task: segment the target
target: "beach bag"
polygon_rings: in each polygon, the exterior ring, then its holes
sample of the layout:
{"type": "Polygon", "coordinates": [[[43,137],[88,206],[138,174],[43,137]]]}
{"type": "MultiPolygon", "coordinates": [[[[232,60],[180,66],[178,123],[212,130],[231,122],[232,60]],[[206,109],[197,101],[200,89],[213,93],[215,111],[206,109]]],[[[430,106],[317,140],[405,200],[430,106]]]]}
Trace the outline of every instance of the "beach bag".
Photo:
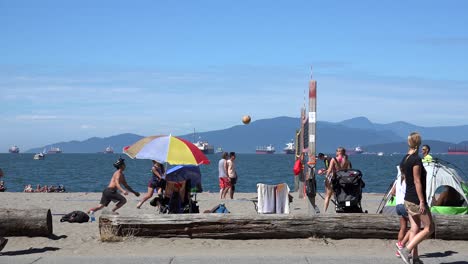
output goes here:
{"type": "Polygon", "coordinates": [[[72,212],[67,214],[63,216],[60,220],[61,222],[80,223],[88,222],[89,220],[89,216],[85,212],[79,211],[74,211],[72,212]]]}
{"type": "Polygon", "coordinates": [[[226,208],[225,204],[220,204],[216,206],[209,212],[214,213],[230,213],[230,211],[226,208]]]}
{"type": "Polygon", "coordinates": [[[294,175],[297,175],[295,176],[299,175],[302,169],[302,164],[300,159],[297,159],[294,164],[293,171],[294,175]]]}
{"type": "Polygon", "coordinates": [[[305,181],[305,189],[307,197],[311,198],[315,197],[316,193],[316,182],[315,177],[311,178],[310,178],[305,181]]]}

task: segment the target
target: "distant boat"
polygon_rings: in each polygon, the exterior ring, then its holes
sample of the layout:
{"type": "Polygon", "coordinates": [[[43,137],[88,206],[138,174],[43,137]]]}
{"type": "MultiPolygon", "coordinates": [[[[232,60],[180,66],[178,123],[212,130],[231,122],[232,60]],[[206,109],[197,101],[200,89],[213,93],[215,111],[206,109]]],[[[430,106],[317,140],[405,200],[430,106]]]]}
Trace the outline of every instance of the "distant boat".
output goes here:
{"type": "Polygon", "coordinates": [[[356,147],[352,149],[346,149],[346,154],[351,155],[357,154],[361,154],[365,151],[359,146],[356,147]]]}
{"type": "Polygon", "coordinates": [[[217,149],[216,147],[215,153],[223,153],[223,148],[222,147],[218,147],[217,149]]]}
{"type": "Polygon", "coordinates": [[[456,148],[458,147],[453,148],[449,147],[448,150],[447,154],[452,155],[468,155],[468,150],[466,146],[466,144],[464,148],[456,148]]]}
{"type": "Polygon", "coordinates": [[[19,153],[20,151],[19,147],[18,147],[15,145],[9,148],[9,153],[19,153]]]}
{"type": "Polygon", "coordinates": [[[256,148],[256,154],[273,154],[275,153],[275,149],[271,144],[267,146],[260,146],[256,148]]]}
{"type": "Polygon", "coordinates": [[[212,154],[214,153],[214,149],[213,145],[211,145],[206,141],[198,141],[194,143],[193,144],[205,154],[212,154]]]}
{"type": "Polygon", "coordinates": [[[378,151],[377,156],[384,156],[384,152],[379,152],[378,151]]]}
{"type": "Polygon", "coordinates": [[[109,146],[105,149],[104,153],[109,154],[113,154],[114,152],[113,148],[110,146],[109,146]]]}
{"type": "MultiPolygon", "coordinates": [[[[214,146],[209,144],[207,141],[198,140],[197,142],[193,142],[194,145],[205,154],[213,154],[214,152],[214,146]]],[[[194,130],[193,136],[195,140],[195,136],[196,134],[195,132],[195,128],[194,130]]],[[[201,138],[200,136],[199,139],[201,138]]]]}
{"type": "Polygon", "coordinates": [[[293,141],[292,141],[288,143],[286,143],[286,146],[283,150],[285,154],[295,154],[295,145],[293,141]]]}
{"type": "Polygon", "coordinates": [[[58,147],[51,147],[47,152],[47,154],[55,154],[62,153],[62,150],[58,147]]]}
{"type": "Polygon", "coordinates": [[[43,160],[45,158],[45,154],[43,153],[38,153],[34,155],[33,159],[36,160],[43,160]]]}

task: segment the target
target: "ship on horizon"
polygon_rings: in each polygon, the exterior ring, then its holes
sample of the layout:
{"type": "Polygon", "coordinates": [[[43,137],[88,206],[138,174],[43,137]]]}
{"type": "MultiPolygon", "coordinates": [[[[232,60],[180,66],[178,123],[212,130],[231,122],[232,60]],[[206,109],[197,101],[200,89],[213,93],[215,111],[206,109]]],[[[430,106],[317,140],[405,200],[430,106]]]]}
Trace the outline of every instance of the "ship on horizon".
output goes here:
{"type": "Polygon", "coordinates": [[[223,148],[222,147],[218,147],[217,149],[216,147],[215,154],[222,153],[223,153],[223,148]]]}
{"type": "Polygon", "coordinates": [[[114,152],[113,148],[110,146],[109,146],[105,149],[104,153],[109,154],[113,154],[114,152]]]}
{"type": "Polygon", "coordinates": [[[454,147],[455,148],[449,147],[447,153],[447,154],[452,155],[468,155],[468,150],[466,145],[465,144],[464,148],[460,148],[454,147]]]}
{"type": "Polygon", "coordinates": [[[256,154],[273,154],[275,153],[275,149],[271,144],[267,146],[258,146],[256,149],[256,154]]]}
{"type": "Polygon", "coordinates": [[[202,141],[200,136],[199,139],[199,140],[195,142],[196,133],[194,128],[193,139],[194,137],[194,139],[192,143],[200,150],[205,154],[214,154],[214,146],[209,144],[208,141],[202,141]]]}
{"type": "Polygon", "coordinates": [[[292,141],[288,143],[286,143],[286,147],[283,150],[285,154],[295,154],[295,143],[292,141]]]}
{"type": "Polygon", "coordinates": [[[213,145],[211,145],[206,141],[198,141],[192,144],[196,145],[195,146],[205,154],[212,154],[214,153],[214,149],[213,145]]]}
{"type": "Polygon", "coordinates": [[[47,154],[57,154],[62,153],[62,150],[58,147],[51,147],[47,152],[47,154]]]}
{"type": "Polygon", "coordinates": [[[12,145],[9,149],[9,153],[14,153],[16,154],[20,152],[19,146],[18,148],[15,144],[13,147],[12,145]]]}
{"type": "Polygon", "coordinates": [[[359,146],[356,147],[352,149],[346,149],[346,154],[350,155],[357,154],[361,154],[365,151],[359,146]]]}

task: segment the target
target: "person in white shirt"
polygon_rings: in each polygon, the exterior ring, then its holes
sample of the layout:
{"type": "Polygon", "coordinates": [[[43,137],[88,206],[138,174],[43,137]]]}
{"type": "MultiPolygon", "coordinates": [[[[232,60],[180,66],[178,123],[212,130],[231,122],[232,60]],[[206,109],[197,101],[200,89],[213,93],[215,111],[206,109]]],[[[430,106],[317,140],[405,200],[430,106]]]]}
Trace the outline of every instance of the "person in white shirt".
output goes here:
{"type": "Polygon", "coordinates": [[[220,199],[225,199],[228,192],[231,186],[228,175],[227,170],[227,162],[229,155],[227,152],[223,152],[222,157],[219,161],[218,164],[218,171],[220,191],[220,199]]]}

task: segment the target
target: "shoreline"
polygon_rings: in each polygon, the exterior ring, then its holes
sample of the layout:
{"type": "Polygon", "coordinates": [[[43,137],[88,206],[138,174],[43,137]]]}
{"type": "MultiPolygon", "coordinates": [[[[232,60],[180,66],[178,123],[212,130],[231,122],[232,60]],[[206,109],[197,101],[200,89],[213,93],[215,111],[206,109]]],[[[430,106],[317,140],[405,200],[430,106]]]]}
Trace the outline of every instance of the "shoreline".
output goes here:
{"type": "MultiPolygon", "coordinates": [[[[60,222],[61,215],[76,210],[85,211],[99,202],[102,193],[13,193],[5,192],[0,194],[3,208],[16,208],[22,210],[27,210],[31,208],[43,208],[50,209],[53,215],[53,238],[39,237],[6,237],[10,240],[3,250],[0,259],[8,256],[37,257],[56,257],[65,256],[82,257],[149,256],[226,257],[234,257],[283,256],[287,257],[302,256],[352,256],[356,257],[369,256],[381,256],[397,262],[401,261],[395,257],[395,240],[381,239],[346,239],[336,240],[325,238],[285,239],[260,239],[238,240],[214,239],[166,238],[127,237],[121,242],[101,242],[99,233],[98,222],[78,224],[74,223],[60,222]]],[[[232,214],[257,215],[253,202],[247,200],[256,197],[257,193],[237,193],[234,200],[220,200],[218,193],[206,193],[197,194],[197,199],[201,212],[211,208],[220,203],[224,203],[232,214]]],[[[420,245],[420,254],[424,256],[423,261],[431,260],[428,255],[444,256],[444,252],[455,252],[456,257],[464,260],[468,259],[468,241],[460,241],[429,239],[420,245]]],[[[136,205],[139,199],[130,193],[127,197],[128,202],[118,212],[122,215],[147,214],[156,214],[156,208],[149,205],[149,201],[143,205],[141,209],[136,209],[136,205]]],[[[370,213],[375,212],[384,194],[375,193],[371,194],[363,193],[362,207],[370,213]]],[[[298,193],[291,193],[294,202],[290,204],[291,215],[308,215],[307,201],[298,198],[298,193]]],[[[323,200],[317,195],[317,204],[322,211],[323,200]]],[[[444,262],[453,258],[441,258],[434,263],[444,262]]],[[[335,214],[331,204],[327,214],[335,214]]],[[[96,219],[100,216],[102,212],[96,212],[96,219]]],[[[111,205],[104,210],[110,211],[111,205]]]]}

